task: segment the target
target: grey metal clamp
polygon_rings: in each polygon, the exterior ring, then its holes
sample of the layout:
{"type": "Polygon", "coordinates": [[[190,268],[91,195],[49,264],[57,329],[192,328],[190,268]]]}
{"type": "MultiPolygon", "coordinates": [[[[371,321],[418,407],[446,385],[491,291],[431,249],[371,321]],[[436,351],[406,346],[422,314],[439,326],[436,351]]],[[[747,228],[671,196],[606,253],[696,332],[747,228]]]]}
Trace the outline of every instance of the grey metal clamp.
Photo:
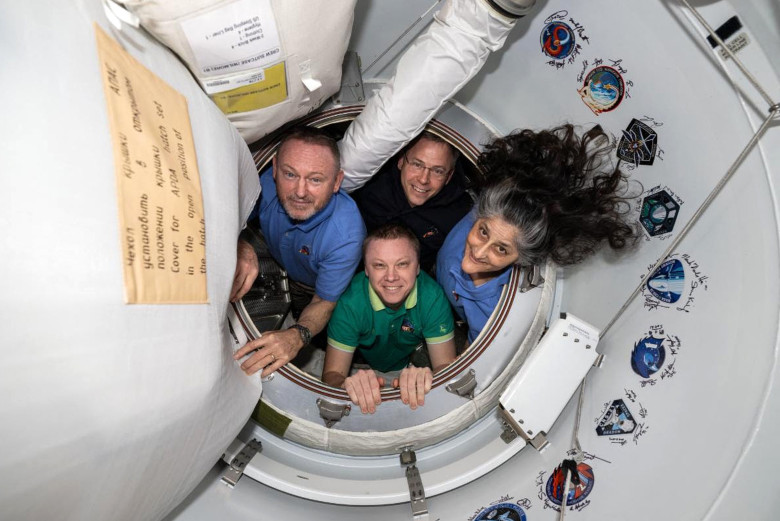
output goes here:
{"type": "Polygon", "coordinates": [[[260,441],[253,439],[245,445],[233,459],[221,478],[221,481],[231,488],[233,488],[241,477],[246,466],[256,454],[262,450],[262,445],[260,441]]]}

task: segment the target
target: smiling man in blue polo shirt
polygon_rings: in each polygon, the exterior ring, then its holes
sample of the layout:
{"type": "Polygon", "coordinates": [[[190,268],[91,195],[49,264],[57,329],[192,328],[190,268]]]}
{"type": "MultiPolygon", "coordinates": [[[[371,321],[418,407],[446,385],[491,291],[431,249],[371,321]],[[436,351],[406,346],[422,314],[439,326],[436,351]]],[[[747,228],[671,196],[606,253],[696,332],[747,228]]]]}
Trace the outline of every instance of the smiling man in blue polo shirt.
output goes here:
{"type": "Polygon", "coordinates": [[[383,226],[370,232],[363,245],[366,272],[357,274],[339,301],[328,326],[328,342],[323,371],[323,381],[329,385],[344,388],[363,413],[374,413],[381,400],[380,389],[386,382],[372,370],[361,369],[349,377],[354,352],[358,350],[373,369],[384,372],[401,370],[392,387],[399,387],[402,401],[413,409],[424,404],[424,396],[431,389],[433,372],[443,369],[455,359],[454,325],[449,303],[440,286],[424,272],[420,271],[419,258],[420,244],[413,232],[401,225],[393,224],[383,226]],[[409,364],[411,355],[421,343],[426,343],[433,371],[427,367],[415,367],[409,364]]]}
{"type": "MultiPolygon", "coordinates": [[[[266,376],[291,360],[318,333],[324,329],[340,296],[347,287],[359,263],[365,227],[355,203],[340,187],[343,178],[338,149],[334,140],[317,129],[310,127],[299,127],[287,135],[280,144],[271,168],[261,174],[261,198],[259,202],[259,221],[269,249],[274,258],[288,273],[291,283],[300,289],[299,296],[303,295],[304,303],[299,305],[297,323],[287,330],[268,332],[235,352],[234,358],[238,359],[255,350],[240,366],[248,375],[263,369],[262,376],[266,376]]],[[[236,300],[248,291],[257,274],[257,259],[251,246],[240,240],[239,257],[232,298],[236,300]]],[[[294,296],[293,310],[296,315],[296,301],[294,296]]]]}

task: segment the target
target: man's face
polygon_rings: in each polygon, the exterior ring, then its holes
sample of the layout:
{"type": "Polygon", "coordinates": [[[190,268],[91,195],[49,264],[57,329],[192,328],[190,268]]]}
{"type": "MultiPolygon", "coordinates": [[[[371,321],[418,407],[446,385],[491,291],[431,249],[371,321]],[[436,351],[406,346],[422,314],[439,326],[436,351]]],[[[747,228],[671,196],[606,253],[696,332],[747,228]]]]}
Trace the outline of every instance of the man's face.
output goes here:
{"type": "Polygon", "coordinates": [[[325,146],[307,143],[297,139],[286,141],[273,160],[273,175],[279,200],[291,219],[301,221],[308,219],[327,205],[332,195],[338,191],[343,177],[343,171],[337,170],[334,158],[330,150],[325,146]]]}
{"type": "Polygon", "coordinates": [[[401,306],[412,290],[420,270],[418,256],[416,251],[409,240],[404,238],[396,239],[374,239],[370,241],[366,249],[365,258],[365,271],[368,277],[370,285],[386,306],[395,309],[401,306]]]}
{"type": "Polygon", "coordinates": [[[412,207],[422,205],[441,191],[444,186],[450,181],[454,167],[454,161],[449,145],[445,143],[422,138],[398,160],[398,167],[401,171],[400,176],[402,186],[408,202],[412,207]]]}

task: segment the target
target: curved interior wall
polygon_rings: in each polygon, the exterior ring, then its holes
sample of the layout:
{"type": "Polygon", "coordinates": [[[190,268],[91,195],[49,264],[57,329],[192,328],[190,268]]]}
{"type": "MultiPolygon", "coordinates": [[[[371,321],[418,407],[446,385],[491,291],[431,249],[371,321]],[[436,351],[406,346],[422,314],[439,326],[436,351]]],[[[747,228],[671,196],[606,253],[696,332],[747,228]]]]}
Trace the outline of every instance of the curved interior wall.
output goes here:
{"type": "MultiPolygon", "coordinates": [[[[15,448],[0,459],[4,475],[14,478],[0,493],[3,512],[14,518],[159,518],[194,486],[209,460],[240,426],[240,399],[248,410],[258,389],[240,374],[229,355],[230,339],[220,327],[232,275],[227,253],[241,224],[236,182],[207,184],[205,170],[221,171],[242,161],[230,134],[214,137],[224,120],[192,125],[204,187],[226,197],[223,205],[205,204],[207,229],[224,228],[207,247],[209,265],[224,263],[209,279],[210,305],[126,310],[121,300],[120,250],[106,247],[116,236],[115,216],[111,150],[90,20],[102,18],[98,7],[29,5],[6,10],[1,71],[11,89],[2,128],[3,194],[8,194],[2,217],[8,249],[3,261],[3,366],[3,445],[15,448]],[[50,82],[11,82],[9,76],[35,78],[43,55],[50,58],[50,82]],[[31,238],[45,238],[57,259],[53,262],[31,238]],[[61,296],[47,302],[35,297],[44,294],[61,296]],[[205,461],[189,459],[203,448],[205,461]],[[51,321],[42,329],[39,316],[51,321]]],[[[685,301],[672,307],[648,306],[637,300],[600,346],[607,355],[605,365],[588,380],[580,439],[595,479],[570,516],[631,518],[729,519],[739,515],[772,520],[775,492],[771,443],[779,431],[776,360],[778,252],[775,182],[779,148],[776,125],[678,250],[687,283],[685,301]],[[673,365],[676,374],[647,383],[630,368],[630,352],[659,325],[670,338],[661,372],[673,365]],[[596,431],[604,407],[619,399],[645,427],[643,435],[599,436],[596,431]],[[697,281],[693,302],[685,309],[692,286],[697,281]]],[[[539,12],[520,21],[506,47],[457,98],[504,133],[518,126],[545,127],[564,121],[601,124],[619,137],[633,119],[653,118],[665,159],[632,170],[647,189],[668,187],[681,201],[680,219],[689,216],[747,141],[765,109],[729,65],[724,73],[710,49],[681,13],[679,3],[593,2],[577,12],[561,2],[539,2],[539,12]],[[574,61],[619,60],[632,95],[610,111],[596,116],[578,97],[580,67],[551,65],[539,47],[547,17],[568,7],[565,20],[590,39],[574,61]],[[729,78],[734,77],[746,98],[739,97],[729,78]]],[[[546,490],[552,472],[570,446],[574,401],[550,434],[551,446],[541,454],[526,450],[482,479],[427,502],[432,515],[444,519],[475,518],[497,502],[516,504],[529,519],[553,519],[557,514],[546,490]]],[[[214,470],[171,518],[297,518],[316,512],[320,519],[409,518],[409,505],[351,509],[299,500],[244,479],[234,491],[221,488],[214,470]]],[[[664,248],[664,239],[650,237],[634,255],[617,260],[603,255],[565,275],[566,309],[602,326],[664,248]]],[[[146,63],[162,63],[157,73],[188,98],[191,111],[214,112],[180,65],[166,52],[145,47],[143,35],[134,33],[126,49],[146,63]]],[[[410,1],[388,15],[369,5],[360,33],[389,43],[420,9],[410,1]]],[[[759,46],[762,39],[745,28],[750,43],[739,53],[775,97],[779,84],[759,46]]],[[[727,2],[702,2],[702,11],[716,26],[740,8],[727,2]]]]}
{"type": "MultiPolygon", "coordinates": [[[[579,439],[586,454],[585,483],[568,515],[588,519],[653,519],[669,516],[680,519],[725,519],[748,512],[755,519],[773,519],[774,486],[768,448],[778,429],[776,382],[778,298],[778,235],[775,188],[780,145],[775,124],[675,253],[685,280],[674,303],[654,297],[647,285],[598,347],[606,356],[603,367],[592,372],[586,387],[579,439]],[[631,367],[635,346],[663,348],[664,358],[657,371],[644,377],[631,367]],[[634,424],[631,433],[609,432],[608,412],[628,410],[634,424]]],[[[697,28],[692,27],[679,2],[597,2],[576,9],[561,2],[539,2],[539,11],[518,22],[503,51],[493,55],[481,73],[455,98],[505,134],[515,128],[543,128],[569,121],[586,127],[598,122],[619,141],[635,119],[655,131],[657,147],[651,164],[625,165],[643,189],[632,204],[637,220],[642,206],[664,191],[680,208],[671,232],[644,232],[639,249],[622,257],[603,254],[563,274],[563,309],[603,327],[730,166],[767,113],[766,107],[729,63],[724,68],[697,28]],[[593,67],[611,66],[624,81],[624,98],[610,110],[596,114],[582,100],[579,92],[593,67]],[[558,20],[571,27],[581,46],[571,61],[551,59],[540,47],[545,26],[558,20]]],[[[527,519],[558,519],[554,494],[547,495],[554,471],[572,445],[576,400],[572,400],[549,436],[551,445],[541,454],[527,448],[482,479],[427,501],[431,516],[443,519],[475,519],[506,503],[522,509],[527,519]]],[[[392,16],[385,7],[359,4],[352,47],[370,64],[384,44],[369,36],[388,32],[399,35],[422,9],[399,5],[402,15],[392,16]],[[392,20],[398,30],[386,30],[392,20]]],[[[283,496],[250,482],[230,501],[274,515],[297,515],[312,503],[283,496]]],[[[776,74],[759,45],[763,39],[744,22],[741,31],[751,43],[738,53],[774,97],[780,93],[776,74]]],[[[365,509],[317,505],[323,519],[357,519],[367,514],[392,520],[410,517],[406,504],[365,509]]],[[[738,13],[740,7],[727,2],[696,2],[697,6],[715,28],[738,13]]],[[[213,494],[206,490],[190,504],[182,505],[178,519],[197,519],[197,508],[214,506],[213,494]]],[[[370,74],[389,76],[393,61],[392,53],[379,61],[370,74]]]]}

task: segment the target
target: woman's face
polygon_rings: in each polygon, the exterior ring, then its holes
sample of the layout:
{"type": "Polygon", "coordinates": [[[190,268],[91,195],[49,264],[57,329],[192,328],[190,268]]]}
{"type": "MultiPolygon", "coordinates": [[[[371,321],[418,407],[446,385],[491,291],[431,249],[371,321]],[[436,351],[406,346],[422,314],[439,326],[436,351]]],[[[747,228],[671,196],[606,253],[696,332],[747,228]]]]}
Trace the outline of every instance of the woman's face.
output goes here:
{"type": "Polygon", "coordinates": [[[495,276],[505,268],[515,263],[519,257],[519,253],[516,247],[519,229],[499,217],[477,218],[466,239],[464,255],[461,266],[463,271],[472,277],[487,278],[495,276]]]}

